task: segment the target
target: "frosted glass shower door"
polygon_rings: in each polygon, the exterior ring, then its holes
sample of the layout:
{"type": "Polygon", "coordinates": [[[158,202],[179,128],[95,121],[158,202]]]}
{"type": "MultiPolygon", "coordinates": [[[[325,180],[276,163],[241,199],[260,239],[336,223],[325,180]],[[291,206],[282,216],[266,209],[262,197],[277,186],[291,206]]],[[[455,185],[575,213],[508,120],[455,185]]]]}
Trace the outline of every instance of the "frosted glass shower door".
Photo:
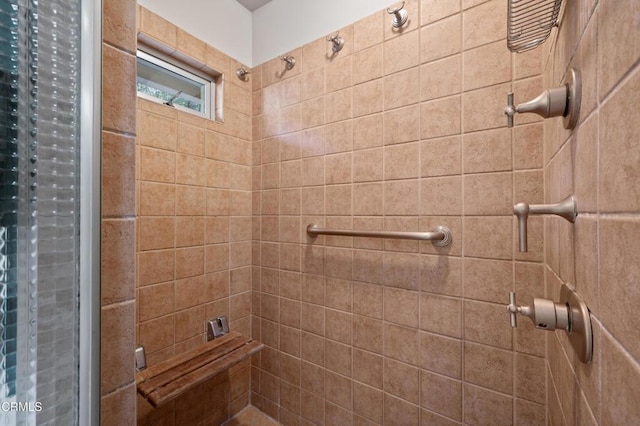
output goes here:
{"type": "Polygon", "coordinates": [[[2,0],[0,4],[0,359],[0,425],[78,425],[79,387],[80,202],[80,0],[2,0]]]}

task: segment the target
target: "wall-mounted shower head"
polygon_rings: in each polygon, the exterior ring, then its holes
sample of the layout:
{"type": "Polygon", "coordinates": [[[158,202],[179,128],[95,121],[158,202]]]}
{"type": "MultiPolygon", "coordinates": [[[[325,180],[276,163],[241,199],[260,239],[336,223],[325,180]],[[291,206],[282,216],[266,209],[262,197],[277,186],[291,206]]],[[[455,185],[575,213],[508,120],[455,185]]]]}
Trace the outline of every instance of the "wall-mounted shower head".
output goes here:
{"type": "Polygon", "coordinates": [[[236,70],[236,74],[239,79],[246,82],[247,80],[248,82],[248,74],[251,74],[251,71],[242,67],[241,67],[236,70]]]}

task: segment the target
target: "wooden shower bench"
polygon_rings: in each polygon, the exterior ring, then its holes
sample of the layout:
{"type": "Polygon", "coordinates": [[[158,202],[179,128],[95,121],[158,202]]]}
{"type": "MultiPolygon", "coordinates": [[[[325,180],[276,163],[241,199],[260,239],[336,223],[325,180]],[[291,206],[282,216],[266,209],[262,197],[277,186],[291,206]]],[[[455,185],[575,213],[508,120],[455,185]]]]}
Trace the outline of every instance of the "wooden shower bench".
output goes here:
{"type": "Polygon", "coordinates": [[[136,383],[138,393],[149,401],[153,407],[157,407],[175,398],[195,386],[225,371],[260,351],[264,348],[264,344],[236,332],[230,332],[222,337],[212,340],[201,346],[146,369],[136,374],[136,383]]]}

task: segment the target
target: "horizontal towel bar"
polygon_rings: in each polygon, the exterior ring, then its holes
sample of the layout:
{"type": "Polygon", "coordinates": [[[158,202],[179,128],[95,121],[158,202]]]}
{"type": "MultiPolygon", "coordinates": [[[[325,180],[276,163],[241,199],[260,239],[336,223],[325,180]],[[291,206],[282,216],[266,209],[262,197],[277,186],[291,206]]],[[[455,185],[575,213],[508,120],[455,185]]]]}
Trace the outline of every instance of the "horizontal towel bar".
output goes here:
{"type": "Polygon", "coordinates": [[[452,235],[450,230],[443,226],[437,226],[433,232],[405,232],[383,231],[370,231],[348,230],[343,230],[327,228],[320,228],[314,224],[309,224],[306,229],[307,233],[311,237],[315,237],[319,235],[328,235],[345,236],[362,237],[383,238],[400,239],[419,240],[432,241],[435,246],[446,246],[450,244],[452,240],[452,235]]]}

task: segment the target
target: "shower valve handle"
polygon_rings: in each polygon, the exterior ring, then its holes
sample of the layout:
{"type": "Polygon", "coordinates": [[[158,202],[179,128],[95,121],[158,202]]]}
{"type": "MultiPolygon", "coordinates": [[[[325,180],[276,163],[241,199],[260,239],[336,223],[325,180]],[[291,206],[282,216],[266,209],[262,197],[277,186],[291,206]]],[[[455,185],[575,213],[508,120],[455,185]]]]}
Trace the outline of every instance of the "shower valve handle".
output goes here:
{"type": "Polygon", "coordinates": [[[514,103],[514,94],[510,92],[507,96],[507,107],[506,105],[504,112],[506,116],[507,114],[507,125],[509,128],[513,127],[514,123],[514,121],[513,117],[516,113],[516,109],[514,103]]]}
{"type": "Polygon", "coordinates": [[[517,327],[517,313],[530,318],[536,328],[551,331],[558,329],[569,329],[570,324],[569,313],[569,309],[567,304],[560,303],[556,303],[549,299],[534,298],[532,306],[518,306],[516,303],[516,296],[514,292],[510,292],[510,302],[507,306],[507,310],[510,315],[510,323],[513,328],[517,327]]]}

